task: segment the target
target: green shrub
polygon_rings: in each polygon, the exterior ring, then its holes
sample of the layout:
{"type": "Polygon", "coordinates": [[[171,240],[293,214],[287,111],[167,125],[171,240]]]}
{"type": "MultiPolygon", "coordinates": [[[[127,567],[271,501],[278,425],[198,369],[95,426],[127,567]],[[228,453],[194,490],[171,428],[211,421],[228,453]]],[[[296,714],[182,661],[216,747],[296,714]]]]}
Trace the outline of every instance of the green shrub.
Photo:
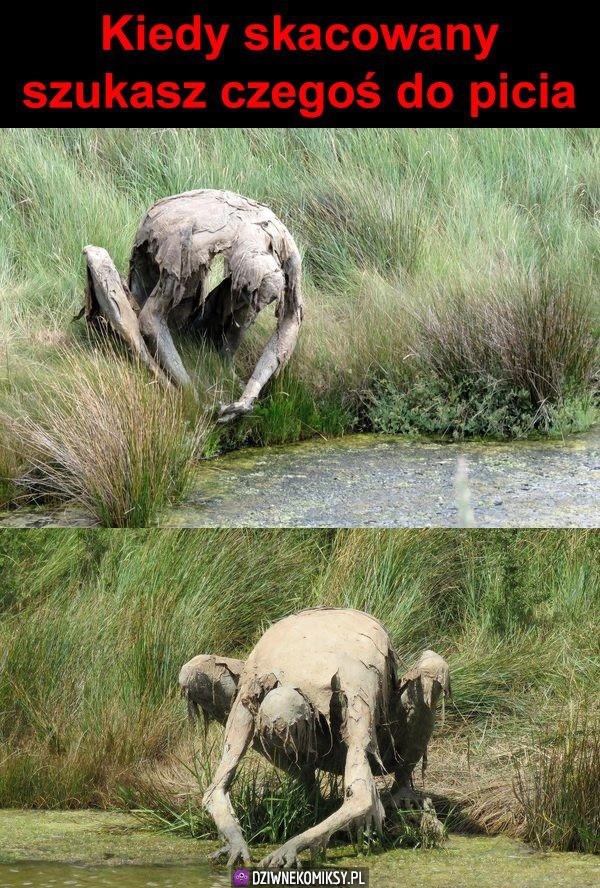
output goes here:
{"type": "Polygon", "coordinates": [[[435,377],[431,378],[419,375],[402,390],[391,380],[384,381],[376,388],[368,408],[369,419],[375,431],[392,434],[419,435],[430,435],[442,438],[459,439],[471,437],[525,437],[535,426],[537,411],[527,391],[512,389],[490,378],[466,377],[463,381],[455,383],[435,377]]]}

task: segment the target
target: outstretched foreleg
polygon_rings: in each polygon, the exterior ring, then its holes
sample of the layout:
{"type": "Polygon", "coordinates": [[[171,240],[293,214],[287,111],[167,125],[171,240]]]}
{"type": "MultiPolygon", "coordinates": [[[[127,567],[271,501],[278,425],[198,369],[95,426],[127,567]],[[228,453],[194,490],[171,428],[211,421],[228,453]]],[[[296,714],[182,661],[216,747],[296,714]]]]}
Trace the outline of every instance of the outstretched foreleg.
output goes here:
{"type": "Polygon", "coordinates": [[[215,857],[227,856],[229,865],[233,865],[239,861],[249,865],[250,853],[231,803],[229,795],[229,790],[235,776],[240,761],[252,740],[254,729],[254,722],[251,713],[236,699],[225,728],[224,751],[213,781],[204,794],[202,804],[214,819],[220,836],[226,841],[224,847],[215,853],[215,857]]]}
{"type": "Polygon", "coordinates": [[[248,382],[239,400],[220,408],[218,423],[226,423],[252,411],[254,404],[262,389],[273,376],[282,370],[294,350],[303,318],[303,300],[300,284],[300,255],[294,252],[284,264],[284,282],[283,295],[277,308],[278,319],[277,330],[268,341],[248,382]]]}

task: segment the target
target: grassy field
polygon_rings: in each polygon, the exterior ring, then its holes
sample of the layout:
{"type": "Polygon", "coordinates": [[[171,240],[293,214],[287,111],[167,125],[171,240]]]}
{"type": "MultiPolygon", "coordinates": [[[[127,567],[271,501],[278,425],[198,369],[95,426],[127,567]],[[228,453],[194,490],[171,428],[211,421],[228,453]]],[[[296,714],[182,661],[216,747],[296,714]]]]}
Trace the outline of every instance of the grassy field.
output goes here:
{"type": "MultiPolygon", "coordinates": [[[[149,503],[159,487],[163,504],[180,490],[194,458],[222,447],[290,442],[305,437],[368,430],[449,437],[478,436],[510,437],[586,429],[597,416],[599,319],[597,222],[600,205],[600,139],[596,130],[422,130],[272,129],[158,130],[61,128],[46,130],[5,130],[0,133],[0,479],[0,501],[9,502],[27,494],[72,498],[74,479],[86,459],[89,478],[110,443],[110,430],[133,423],[151,438],[157,397],[124,398],[128,377],[136,394],[149,382],[141,372],[87,338],[83,323],[70,323],[82,304],[84,273],[81,249],[87,242],[105,246],[124,272],[134,232],[144,210],[159,197],[197,187],[228,188],[266,202],[283,218],[303,248],[307,319],[289,369],[272,384],[252,416],[231,429],[218,430],[208,421],[216,403],[236,397],[274,322],[263,317],[238,356],[234,375],[207,349],[182,342],[188,368],[194,369],[200,404],[164,394],[173,418],[170,483],[164,486],[164,458],[154,468],[147,446],[133,459],[145,460],[146,487],[138,496],[149,503]],[[79,378],[93,362],[95,374],[82,397],[79,378]],[[104,436],[92,453],[85,445],[98,428],[104,436]],[[56,413],[48,407],[55,398],[62,407],[56,413]]],[[[104,524],[143,524],[144,508],[114,507],[123,475],[118,469],[99,505],[88,485],[84,502],[104,524]]]]}
{"type": "MultiPolygon", "coordinates": [[[[598,665],[600,653],[600,570],[596,531],[130,531],[50,531],[5,532],[0,538],[0,807],[82,808],[123,806],[145,810],[144,818],[174,833],[211,836],[211,826],[199,809],[200,792],[219,753],[220,733],[216,728],[205,740],[187,725],[185,705],[178,695],[177,676],[181,664],[200,651],[244,657],[267,624],[286,614],[313,605],[351,606],[371,611],[389,627],[404,667],[426,646],[449,659],[454,699],[447,704],[445,723],[437,725],[424,785],[451,828],[527,837],[536,844],[564,850],[599,851],[600,809],[596,787],[600,776],[598,665]]],[[[234,798],[248,837],[272,843],[315,816],[314,803],[286,779],[278,778],[250,756],[235,787],[234,798]]],[[[397,824],[394,842],[404,837],[397,824]]]]}

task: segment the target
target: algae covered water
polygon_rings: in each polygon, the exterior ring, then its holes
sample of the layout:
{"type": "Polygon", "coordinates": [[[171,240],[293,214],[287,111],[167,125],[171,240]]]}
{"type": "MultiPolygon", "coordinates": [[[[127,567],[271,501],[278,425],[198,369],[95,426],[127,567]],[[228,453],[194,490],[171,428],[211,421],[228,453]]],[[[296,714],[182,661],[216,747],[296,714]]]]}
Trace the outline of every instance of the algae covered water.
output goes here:
{"type": "MultiPolygon", "coordinates": [[[[218,888],[231,884],[230,869],[210,863],[208,857],[218,846],[218,842],[194,840],[172,832],[157,832],[143,827],[130,815],[118,812],[86,811],[41,811],[6,809],[0,811],[0,888],[171,888],[218,888]]],[[[329,846],[325,866],[368,866],[371,888],[491,888],[596,888],[600,883],[600,860],[595,856],[573,853],[541,853],[518,841],[502,836],[451,835],[447,844],[439,850],[408,849],[378,850],[359,856],[351,846],[329,846]]],[[[267,851],[264,847],[252,849],[256,860],[267,851]]]]}
{"type": "MultiPolygon", "coordinates": [[[[500,443],[465,442],[444,444],[395,436],[353,435],[341,439],[313,440],[294,445],[242,450],[204,461],[197,469],[192,488],[184,501],[162,514],[159,523],[165,527],[390,527],[457,526],[461,524],[457,493],[457,474],[460,470],[469,495],[474,527],[596,527],[600,522],[600,426],[590,432],[560,440],[546,439],[500,443]]],[[[76,509],[50,509],[41,507],[0,514],[0,527],[82,526],[92,523],[88,517],[76,509]]]]}
{"type": "Polygon", "coordinates": [[[392,436],[356,435],[337,440],[311,441],[296,445],[240,451],[207,462],[197,474],[195,486],[185,502],[162,517],[163,526],[381,527],[456,526],[460,523],[456,474],[461,473],[467,486],[475,527],[597,526],[600,520],[600,427],[591,432],[564,440],[543,440],[496,443],[467,442],[443,444],[392,436]]]}
{"type": "MultiPolygon", "coordinates": [[[[518,842],[501,837],[474,837],[459,836],[452,837],[445,850],[431,851],[407,850],[385,852],[361,858],[344,859],[344,865],[368,865],[371,888],[392,888],[396,885],[408,888],[537,888],[596,888],[600,882],[600,862],[589,855],[567,854],[544,854],[530,850],[518,842]]],[[[55,862],[17,862],[0,866],[0,888],[219,888],[231,885],[231,877],[228,868],[216,868],[205,862],[161,865],[87,865],[55,862]]]]}
{"type": "Polygon", "coordinates": [[[228,873],[214,873],[208,864],[189,865],[145,866],[126,865],[118,866],[85,866],[52,862],[48,863],[34,863],[30,862],[9,866],[0,864],[0,888],[219,888],[231,885],[231,880],[228,873]]]}

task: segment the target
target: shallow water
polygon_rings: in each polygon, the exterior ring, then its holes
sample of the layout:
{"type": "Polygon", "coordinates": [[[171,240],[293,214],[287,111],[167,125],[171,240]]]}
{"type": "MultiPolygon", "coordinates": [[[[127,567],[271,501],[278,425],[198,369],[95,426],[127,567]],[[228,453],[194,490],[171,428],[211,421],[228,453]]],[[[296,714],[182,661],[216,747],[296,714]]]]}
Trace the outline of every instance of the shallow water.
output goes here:
{"type": "MultiPolygon", "coordinates": [[[[543,854],[534,852],[517,842],[506,838],[452,837],[446,849],[437,851],[391,851],[367,858],[344,859],[343,865],[369,866],[371,888],[392,888],[395,884],[407,888],[520,888],[596,888],[600,883],[600,862],[590,856],[573,854],[543,854]]],[[[20,862],[0,867],[0,888],[121,888],[220,888],[231,885],[230,871],[223,868],[216,869],[207,863],[176,865],[104,865],[88,866],[54,862],[20,862]]]]}
{"type": "Polygon", "coordinates": [[[21,863],[9,866],[0,865],[0,888],[101,888],[173,888],[220,888],[231,885],[231,879],[227,873],[214,873],[208,864],[177,866],[133,866],[129,865],[117,866],[99,866],[89,867],[59,863],[21,863]]]}
{"type": "MultiPolygon", "coordinates": [[[[465,462],[475,527],[596,526],[600,525],[600,426],[588,433],[561,440],[442,444],[393,436],[359,435],[333,440],[314,440],[294,445],[239,451],[205,461],[197,470],[193,487],[184,502],[161,516],[160,525],[176,527],[251,526],[360,527],[456,526],[460,523],[455,486],[458,461],[465,462]]],[[[56,510],[26,509],[0,516],[0,526],[76,526],[91,523],[76,509],[56,510]]]]}
{"type": "MultiPolygon", "coordinates": [[[[0,888],[183,888],[214,888],[230,885],[230,872],[226,867],[210,865],[207,858],[218,846],[218,842],[194,840],[177,834],[148,830],[130,815],[119,812],[91,811],[35,811],[12,809],[0,811],[0,888]]],[[[327,851],[327,866],[365,866],[369,867],[371,888],[456,888],[576,888],[597,888],[600,884],[600,860],[589,855],[558,853],[544,854],[508,837],[466,836],[453,834],[443,849],[430,851],[410,849],[379,851],[366,856],[356,856],[351,846],[332,846],[327,851]]],[[[269,849],[253,848],[257,858],[269,849]]]]}
{"type": "Polygon", "coordinates": [[[363,435],[336,440],[306,442],[298,445],[241,451],[208,461],[198,472],[194,489],[183,504],[162,517],[164,526],[302,526],[350,527],[457,526],[459,518],[455,487],[458,459],[464,459],[475,525],[489,527],[516,526],[597,526],[600,522],[600,427],[592,432],[563,441],[532,441],[488,444],[478,443],[442,444],[385,436],[363,435]]]}

